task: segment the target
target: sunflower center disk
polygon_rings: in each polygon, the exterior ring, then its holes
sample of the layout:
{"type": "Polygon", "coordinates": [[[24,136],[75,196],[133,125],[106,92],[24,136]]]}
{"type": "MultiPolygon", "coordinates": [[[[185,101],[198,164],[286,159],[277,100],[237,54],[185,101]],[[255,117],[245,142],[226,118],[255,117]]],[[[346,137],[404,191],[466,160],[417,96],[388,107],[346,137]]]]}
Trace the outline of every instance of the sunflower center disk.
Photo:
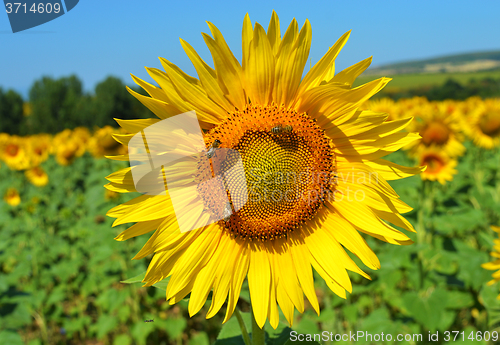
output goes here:
{"type": "Polygon", "coordinates": [[[427,165],[427,173],[436,173],[438,172],[444,167],[445,163],[442,159],[442,158],[436,155],[428,155],[423,158],[423,159],[421,163],[423,165],[427,165]]]}
{"type": "Polygon", "coordinates": [[[233,211],[232,215],[221,222],[224,228],[235,236],[265,241],[284,236],[298,227],[308,219],[312,218],[322,205],[322,201],[330,195],[335,188],[334,184],[335,160],[328,139],[320,128],[306,114],[299,114],[292,110],[274,106],[263,107],[249,106],[243,111],[237,111],[229,116],[227,120],[209,132],[206,139],[209,143],[219,139],[221,148],[229,148],[239,152],[243,164],[246,181],[246,192],[237,188],[245,188],[237,179],[230,176],[225,181],[227,189],[232,191],[229,198],[233,201],[241,195],[248,195],[246,202],[240,209],[233,211]]]}
{"type": "Polygon", "coordinates": [[[12,156],[16,156],[19,150],[18,146],[10,144],[10,145],[7,146],[6,150],[8,154],[8,155],[12,156]]]}
{"type": "Polygon", "coordinates": [[[485,116],[481,122],[479,124],[481,131],[486,135],[494,137],[495,136],[500,135],[500,114],[494,114],[496,115],[485,116]]]}
{"type": "Polygon", "coordinates": [[[448,140],[450,135],[450,132],[447,126],[442,123],[438,122],[432,122],[426,126],[423,130],[421,134],[422,138],[422,142],[428,146],[434,143],[435,144],[441,145],[445,144],[448,140]]]}

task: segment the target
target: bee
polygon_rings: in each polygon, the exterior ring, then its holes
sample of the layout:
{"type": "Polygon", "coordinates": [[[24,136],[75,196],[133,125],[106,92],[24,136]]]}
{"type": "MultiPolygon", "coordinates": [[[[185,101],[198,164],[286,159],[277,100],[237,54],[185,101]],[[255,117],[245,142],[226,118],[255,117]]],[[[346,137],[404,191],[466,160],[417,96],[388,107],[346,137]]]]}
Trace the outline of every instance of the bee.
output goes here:
{"type": "Polygon", "coordinates": [[[212,158],[215,153],[216,149],[220,146],[221,142],[220,140],[216,139],[211,145],[209,149],[206,153],[207,158],[212,158]]]}
{"type": "Polygon", "coordinates": [[[293,128],[291,125],[281,126],[283,125],[279,124],[278,125],[272,128],[271,131],[272,133],[277,134],[284,133],[288,133],[292,132],[293,128]]]}
{"type": "Polygon", "coordinates": [[[272,133],[277,134],[282,132],[282,128],[283,129],[281,124],[278,124],[278,125],[272,128],[271,131],[272,133]]]}
{"type": "Polygon", "coordinates": [[[231,203],[229,202],[227,202],[223,211],[223,218],[225,222],[229,221],[230,217],[232,214],[232,210],[231,203]]]}

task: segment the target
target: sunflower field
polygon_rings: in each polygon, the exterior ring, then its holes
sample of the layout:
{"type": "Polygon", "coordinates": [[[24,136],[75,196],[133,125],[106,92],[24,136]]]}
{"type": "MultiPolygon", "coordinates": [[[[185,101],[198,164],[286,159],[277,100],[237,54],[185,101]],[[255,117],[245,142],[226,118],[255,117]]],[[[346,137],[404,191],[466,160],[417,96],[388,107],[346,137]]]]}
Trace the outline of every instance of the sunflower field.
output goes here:
{"type": "MultiPolygon", "coordinates": [[[[130,260],[146,242],[143,237],[135,237],[121,243],[120,233],[127,229],[127,223],[112,227],[113,221],[105,212],[121,203],[131,200],[106,183],[105,177],[128,166],[128,162],[112,160],[103,157],[124,154],[125,147],[113,139],[127,134],[125,130],[105,127],[91,131],[81,127],[54,135],[42,134],[23,137],[0,133],[0,193],[3,197],[0,213],[0,344],[242,344],[239,321],[251,328],[249,285],[244,281],[238,304],[239,312],[223,324],[223,312],[209,319],[204,317],[210,306],[211,294],[200,312],[190,318],[188,297],[171,306],[165,299],[166,279],[146,288],[140,285],[147,267],[145,260],[130,260]]],[[[321,339],[321,343],[398,343],[419,344],[452,342],[454,338],[457,343],[494,344],[500,331],[500,283],[500,238],[500,100],[473,98],[462,101],[431,102],[422,97],[394,101],[386,98],[366,102],[362,108],[389,115],[387,122],[409,117],[415,118],[405,130],[420,133],[421,139],[388,156],[389,161],[408,166],[427,166],[426,170],[415,176],[390,182],[396,193],[414,209],[405,216],[418,232],[408,234],[414,244],[393,246],[368,236],[363,237],[379,258],[381,269],[369,271],[370,280],[350,273],[354,286],[345,299],[334,294],[315,271],[314,276],[319,316],[311,304],[304,300],[303,313],[293,316],[292,326],[282,314],[276,330],[267,321],[264,328],[268,344],[290,344],[290,334],[315,334],[332,333],[332,339],[321,339]],[[392,340],[349,339],[333,336],[357,333],[391,335],[392,340]],[[407,336],[401,341],[396,340],[397,335],[407,336]]],[[[362,265],[359,257],[351,256],[358,265],[362,265]]]]}
{"type": "Polygon", "coordinates": [[[500,344],[500,82],[491,79],[476,93],[476,81],[463,88],[452,80],[426,94],[380,93],[392,79],[383,77],[357,85],[355,80],[372,64],[371,56],[338,72],[335,60],[352,33],[346,31],[313,66],[309,56],[313,31],[307,18],[301,29],[294,18],[284,33],[274,10],[267,31],[246,14],[243,21],[241,59],[237,59],[218,27],[207,21],[211,35],[201,34],[213,59],[212,68],[186,40],[179,41],[197,74],[195,79],[169,60],[160,57],[161,68],[145,68],[153,83],[131,76],[137,86],[128,87],[112,76],[97,85],[94,93],[86,93],[76,75],[58,79],[47,77],[35,81],[26,102],[13,89],[0,94],[0,344],[169,345],[417,344],[500,344]]]}

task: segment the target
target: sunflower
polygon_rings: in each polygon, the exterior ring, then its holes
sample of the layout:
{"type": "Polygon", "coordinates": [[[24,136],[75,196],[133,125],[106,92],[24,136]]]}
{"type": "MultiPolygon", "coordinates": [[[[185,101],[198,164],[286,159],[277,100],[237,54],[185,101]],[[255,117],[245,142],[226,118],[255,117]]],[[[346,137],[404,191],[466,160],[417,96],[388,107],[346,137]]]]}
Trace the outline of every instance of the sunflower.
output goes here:
{"type": "Polygon", "coordinates": [[[56,161],[63,166],[67,166],[73,163],[74,159],[81,156],[85,153],[88,139],[90,135],[87,129],[83,128],[77,128],[73,130],[67,129],[57,134],[54,138],[51,151],[56,157],[56,161]]]}
{"type": "Polygon", "coordinates": [[[470,114],[464,126],[464,130],[477,146],[487,149],[491,149],[500,145],[500,99],[488,99],[483,102],[474,110],[470,114]]]}
{"type": "Polygon", "coordinates": [[[34,185],[38,187],[42,187],[48,184],[49,179],[47,174],[44,170],[44,169],[39,166],[35,167],[25,171],[25,175],[30,182],[34,185]]]}
{"type": "Polygon", "coordinates": [[[11,169],[16,170],[23,170],[29,167],[29,161],[26,148],[26,141],[23,137],[19,137],[14,135],[15,136],[10,136],[4,137],[0,146],[0,157],[11,169]]]}
{"type": "Polygon", "coordinates": [[[399,103],[397,103],[393,100],[389,98],[383,98],[375,100],[368,100],[363,107],[363,109],[368,109],[372,111],[384,113],[388,114],[388,120],[396,120],[401,118],[401,113],[399,103]]]}
{"type": "Polygon", "coordinates": [[[118,193],[109,189],[106,189],[104,194],[105,200],[109,200],[116,199],[119,195],[118,193]]]}
{"type": "MultiPolygon", "coordinates": [[[[145,120],[116,120],[129,134],[114,137],[125,145],[137,133],[162,120],[194,109],[200,122],[206,147],[210,151],[217,142],[220,149],[231,149],[240,153],[247,185],[251,187],[247,203],[233,213],[231,205],[223,219],[187,232],[180,232],[178,222],[204,222],[213,215],[196,212],[197,195],[202,195],[201,202],[210,210],[215,197],[200,187],[198,193],[186,192],[183,201],[184,207],[178,212],[169,195],[142,195],[110,210],[107,215],[116,218],[114,225],[137,222],[115,238],[120,241],[155,231],[135,259],[154,254],[143,281],[148,287],[170,276],[165,298],[173,305],[190,293],[189,312],[192,316],[202,308],[211,289],[214,295],[206,318],[213,317],[227,300],[226,322],[233,313],[244,279],[248,277],[252,308],[257,324],[262,328],[267,318],[275,329],[279,323],[278,303],[291,325],[295,308],[304,312],[304,294],[319,314],[319,305],[314,288],[313,267],[335,293],[343,298],[353,290],[347,269],[370,279],[350,258],[346,249],[358,256],[371,269],[380,269],[380,263],[359,232],[396,245],[413,243],[405,234],[386,222],[414,232],[413,226],[400,215],[411,210],[385,181],[399,179],[419,173],[423,169],[403,167],[381,158],[420,138],[418,134],[400,132],[412,118],[386,122],[387,114],[359,109],[364,102],[384,87],[390,79],[382,78],[352,89],[353,82],[371,63],[370,57],[336,74],[333,63],[351,33],[344,34],[302,78],[311,43],[311,27],[307,19],[300,32],[295,18],[282,37],[277,15],[273,12],[267,33],[257,22],[253,27],[247,14],[244,19],[242,64],[235,58],[220,32],[212,23],[208,23],[212,36],[202,34],[212,55],[215,69],[206,64],[189,44],[181,40],[182,45],[198,74],[198,79],[189,76],[168,60],[160,59],[165,71],[146,68],[160,88],[133,76],[134,81],[146,90],[150,97],[128,90],[160,118],[145,120]]],[[[136,191],[130,167],[109,175],[107,189],[122,193],[136,191]]],[[[199,155],[199,169],[188,182],[199,182],[214,174],[209,165],[201,163],[209,153],[199,155]]],[[[226,182],[233,205],[245,191],[237,179],[228,178],[226,182]]],[[[127,160],[128,156],[114,156],[118,160],[127,160]]]]}
{"type": "Polygon", "coordinates": [[[74,138],[78,139],[78,140],[86,150],[86,148],[88,143],[91,137],[91,134],[89,130],[85,127],[77,127],[73,129],[72,134],[74,138]]]}
{"type": "Polygon", "coordinates": [[[448,102],[433,102],[417,107],[415,107],[411,113],[416,119],[409,128],[413,131],[418,131],[422,139],[409,145],[404,149],[411,149],[410,154],[415,157],[419,157],[419,151],[433,146],[443,151],[447,155],[451,157],[456,157],[461,155],[465,152],[465,148],[463,144],[463,136],[461,132],[462,128],[461,124],[462,120],[461,113],[456,104],[448,102]]]}
{"type": "Polygon", "coordinates": [[[113,134],[121,134],[125,133],[121,130],[114,129],[110,126],[106,126],[97,130],[92,137],[89,142],[89,150],[94,157],[102,157],[112,155],[122,155],[127,153],[126,148],[123,146],[113,138],[113,134]]]}
{"type": "MultiPolygon", "coordinates": [[[[499,281],[500,281],[500,239],[496,239],[494,240],[494,244],[493,251],[489,254],[496,259],[495,260],[495,261],[487,263],[482,264],[481,267],[488,270],[495,270],[498,271],[492,274],[493,279],[486,284],[490,286],[494,284],[499,281]]],[[[491,229],[497,233],[500,234],[500,227],[496,226],[491,226],[491,229]]],[[[500,299],[500,295],[498,295],[496,299],[500,299]]]]}
{"type": "Polygon", "coordinates": [[[49,153],[51,152],[52,138],[49,134],[39,134],[38,135],[34,135],[28,138],[28,143],[30,162],[30,166],[35,167],[39,165],[48,159],[49,153]]]}
{"type": "Polygon", "coordinates": [[[14,207],[20,204],[21,200],[20,196],[16,188],[9,188],[6,192],[4,196],[4,199],[9,205],[14,207]]]}
{"type": "Polygon", "coordinates": [[[457,170],[455,170],[457,163],[456,159],[452,159],[438,149],[434,147],[430,147],[419,152],[419,162],[421,166],[427,166],[427,169],[420,174],[422,180],[438,181],[439,183],[444,185],[448,181],[453,181],[453,175],[457,174],[457,170]]]}

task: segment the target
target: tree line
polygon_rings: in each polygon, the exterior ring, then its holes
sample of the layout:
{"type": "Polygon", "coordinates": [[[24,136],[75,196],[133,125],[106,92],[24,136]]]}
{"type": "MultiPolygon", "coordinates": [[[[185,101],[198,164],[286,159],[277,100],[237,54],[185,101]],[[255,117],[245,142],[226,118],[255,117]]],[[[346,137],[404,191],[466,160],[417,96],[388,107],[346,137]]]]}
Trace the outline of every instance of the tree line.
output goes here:
{"type": "MultiPolygon", "coordinates": [[[[83,126],[91,129],[96,126],[101,127],[106,125],[117,126],[113,118],[127,119],[146,118],[152,116],[151,112],[137,100],[127,91],[124,83],[118,78],[111,76],[97,84],[93,92],[84,92],[81,80],[74,75],[57,79],[49,77],[43,77],[34,82],[29,91],[28,99],[24,99],[20,94],[13,90],[3,90],[0,86],[0,131],[12,134],[25,135],[40,133],[57,133],[67,128],[72,128],[83,126]]],[[[146,94],[140,87],[132,89],[142,94],[146,94]]]]}
{"type": "MultiPolygon", "coordinates": [[[[132,119],[153,117],[152,113],[127,91],[123,82],[118,78],[111,76],[97,84],[93,92],[83,92],[82,83],[76,75],[56,79],[47,76],[35,81],[30,89],[27,101],[14,90],[3,90],[0,86],[0,132],[22,135],[41,133],[57,133],[67,128],[74,128],[80,126],[84,126],[90,129],[107,125],[117,126],[113,118],[132,119]]],[[[377,97],[389,97],[396,100],[400,98],[407,98],[415,96],[423,96],[431,100],[439,100],[452,99],[462,100],[472,96],[479,96],[483,98],[500,97],[500,79],[485,78],[481,80],[471,79],[467,84],[462,84],[454,80],[450,79],[440,86],[424,87],[388,92],[382,91],[377,97]]],[[[142,94],[146,94],[141,87],[132,88],[142,94]]]]}

